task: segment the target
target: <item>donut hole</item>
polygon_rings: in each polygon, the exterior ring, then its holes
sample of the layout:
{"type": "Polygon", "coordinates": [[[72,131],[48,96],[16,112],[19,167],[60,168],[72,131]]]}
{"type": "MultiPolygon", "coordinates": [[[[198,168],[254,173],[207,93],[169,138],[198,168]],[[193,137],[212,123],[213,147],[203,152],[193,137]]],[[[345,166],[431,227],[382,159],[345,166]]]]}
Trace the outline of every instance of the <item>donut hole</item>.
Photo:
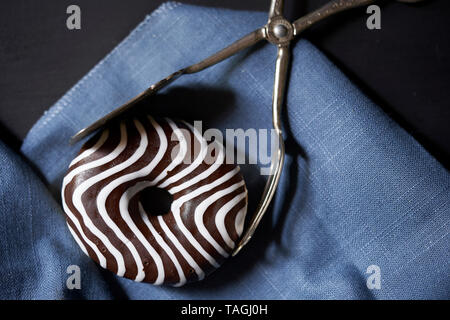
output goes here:
{"type": "Polygon", "coordinates": [[[171,205],[173,201],[173,196],[167,190],[156,187],[148,187],[141,191],[140,196],[140,202],[142,206],[148,215],[155,216],[165,215],[170,212],[171,205]]]}

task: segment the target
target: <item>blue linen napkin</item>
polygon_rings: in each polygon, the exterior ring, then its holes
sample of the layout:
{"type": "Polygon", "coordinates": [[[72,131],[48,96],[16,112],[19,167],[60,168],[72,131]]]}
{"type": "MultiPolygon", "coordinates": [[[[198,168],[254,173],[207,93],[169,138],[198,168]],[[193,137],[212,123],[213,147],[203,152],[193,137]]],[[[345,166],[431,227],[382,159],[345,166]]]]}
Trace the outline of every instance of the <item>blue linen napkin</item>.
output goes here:
{"type": "MultiPolygon", "coordinates": [[[[115,49],[55,104],[31,129],[21,149],[25,161],[0,144],[0,161],[4,183],[0,186],[1,240],[0,278],[0,298],[72,298],[105,299],[119,297],[142,299],[370,299],[449,298],[449,251],[450,212],[449,195],[450,177],[447,171],[410,136],[361,93],[333,64],[307,41],[301,40],[293,48],[293,60],[284,118],[287,155],[285,167],[274,202],[253,239],[243,251],[203,281],[180,288],[158,287],[119,278],[95,265],[76,245],[65,225],[59,195],[63,174],[80,147],[67,145],[70,136],[163,77],[180,68],[196,62],[265,23],[267,14],[195,7],[171,2],[163,5],[149,16],[115,49]],[[66,285],[68,265],[78,265],[82,272],[81,289],[69,290],[66,285]],[[370,286],[373,269],[380,273],[380,288],[370,286]]],[[[149,102],[148,112],[193,120],[202,120],[211,128],[270,128],[275,47],[267,45],[257,45],[203,72],[183,77],[149,102]]],[[[244,172],[250,194],[250,207],[254,209],[265,178],[259,175],[256,166],[246,166],[244,172]]]]}

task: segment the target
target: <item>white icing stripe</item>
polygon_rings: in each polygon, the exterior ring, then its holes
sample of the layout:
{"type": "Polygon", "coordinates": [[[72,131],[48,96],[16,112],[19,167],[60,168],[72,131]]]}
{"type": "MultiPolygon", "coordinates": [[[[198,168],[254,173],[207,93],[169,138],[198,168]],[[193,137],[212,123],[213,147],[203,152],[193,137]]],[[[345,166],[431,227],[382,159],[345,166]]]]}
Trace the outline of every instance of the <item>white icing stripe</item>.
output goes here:
{"type": "Polygon", "coordinates": [[[104,268],[106,268],[106,259],[103,254],[99,251],[97,246],[85,235],[79,222],[67,206],[65,202],[62,202],[64,211],[65,211],[69,219],[74,223],[76,227],[83,239],[92,249],[95,253],[98,259],[100,265],[104,268]]]}
{"type": "Polygon", "coordinates": [[[157,178],[155,178],[152,185],[154,185],[158,183],[167,176],[167,174],[182,162],[186,155],[187,151],[187,144],[186,140],[184,136],[176,125],[172,120],[166,118],[166,120],[169,124],[175,134],[176,134],[178,141],[180,141],[180,146],[179,151],[177,155],[169,165],[159,174],[157,178]]]}
{"type": "MultiPolygon", "coordinates": [[[[235,206],[243,199],[248,195],[246,191],[240,194],[239,194],[227,203],[221,208],[220,208],[215,217],[215,223],[218,230],[223,239],[229,248],[233,249],[235,245],[234,241],[233,241],[229,235],[225,225],[225,220],[226,216],[231,209],[235,206]]],[[[235,223],[236,224],[239,219],[237,217],[235,223]]],[[[243,210],[241,209],[237,216],[243,210]]],[[[244,185],[243,181],[241,185],[244,185]]]]}
{"type": "MultiPolygon", "coordinates": [[[[143,271],[142,260],[131,240],[124,235],[121,230],[112,220],[109,216],[106,209],[106,201],[111,192],[119,186],[127,182],[146,176],[158,165],[167,149],[167,139],[163,130],[158,123],[149,117],[150,121],[158,133],[160,141],[160,145],[157,154],[147,166],[139,170],[122,176],[111,182],[101,190],[97,198],[97,205],[102,216],[107,224],[114,232],[119,239],[125,243],[132,253],[139,267],[142,267],[142,271],[136,277],[136,281],[141,281],[146,277],[143,271]]],[[[158,285],[163,283],[165,277],[164,272],[164,267],[161,258],[135,224],[130,215],[128,209],[128,205],[131,198],[128,191],[133,192],[134,187],[124,192],[119,200],[119,209],[122,218],[133,233],[138,239],[152,257],[156,265],[158,271],[158,275],[154,284],[158,285]]]]}
{"type": "MultiPolygon", "coordinates": [[[[86,243],[90,246],[95,253],[98,259],[100,265],[104,268],[106,268],[106,259],[103,255],[98,249],[98,248],[84,233],[80,224],[80,223],[69,208],[64,200],[64,195],[63,196],[62,202],[63,208],[67,216],[75,225],[80,234],[85,242],[86,243]]],[[[64,193],[64,189],[63,187],[62,193],[64,194],[64,193]]]]}
{"type": "Polygon", "coordinates": [[[191,125],[185,122],[184,122],[191,130],[196,138],[201,144],[201,149],[198,156],[196,158],[190,165],[178,173],[171,177],[166,180],[161,184],[157,187],[164,188],[168,186],[168,185],[181,179],[190,173],[198,167],[203,161],[207,153],[207,146],[206,142],[198,131],[191,125]]]}
{"type": "MultiPolygon", "coordinates": [[[[231,193],[239,188],[244,185],[243,180],[225,189],[219,191],[215,193],[200,203],[195,210],[194,216],[196,225],[199,231],[206,240],[224,257],[228,257],[228,253],[220,246],[208,231],[205,226],[203,222],[203,218],[204,214],[209,206],[221,198],[231,193]]],[[[225,216],[233,206],[237,204],[235,201],[236,197],[230,201],[222,207],[216,215],[216,222],[220,212],[222,212],[223,219],[224,221],[225,216]]]]}
{"type": "MultiPolygon", "coordinates": [[[[187,144],[184,136],[174,122],[169,119],[166,119],[169,124],[180,142],[180,149],[177,155],[173,161],[163,170],[159,176],[152,181],[145,181],[139,182],[135,185],[125,191],[121,198],[120,205],[125,211],[124,207],[128,208],[129,201],[139,192],[148,187],[154,186],[155,185],[166,176],[168,172],[174,168],[182,162],[186,154],[187,150],[187,144]]],[[[165,243],[161,237],[161,240],[170,251],[165,250],[171,258],[175,266],[179,266],[177,270],[179,274],[180,282],[175,286],[180,286],[184,284],[186,280],[185,276],[177,259],[170,248],[165,243]]],[[[198,266],[195,262],[190,255],[184,257],[196,271],[199,277],[204,277],[204,273],[198,266]]],[[[144,223],[149,218],[145,215],[144,223]]]]}
{"type": "Polygon", "coordinates": [[[64,177],[63,182],[63,189],[68,185],[75,176],[90,169],[101,166],[113,160],[118,157],[119,154],[125,149],[127,144],[126,143],[122,143],[122,139],[121,137],[121,141],[112,152],[107,155],[103,157],[80,166],[71,171],[68,175],[64,177]]]}
{"type": "Polygon", "coordinates": [[[170,247],[158,233],[148,218],[148,217],[140,202],[139,204],[139,211],[142,219],[147,227],[150,231],[154,237],[156,241],[166,253],[169,257],[173,263],[176,269],[180,279],[178,283],[173,286],[181,286],[185,284],[187,280],[180,264],[178,260],[170,247]]]}
{"type": "Polygon", "coordinates": [[[68,223],[66,223],[68,227],[70,232],[77,243],[84,253],[89,256],[88,252],[86,248],[75,232],[70,226],[68,223]]]}
{"type": "Polygon", "coordinates": [[[158,216],[158,221],[165,234],[174,245],[188,263],[195,271],[200,281],[201,280],[205,277],[204,271],[203,271],[192,257],[181,244],[168,227],[165,222],[162,216],[158,216]]]}
{"type": "Polygon", "coordinates": [[[219,265],[216,261],[198,242],[193,236],[191,232],[186,228],[181,218],[180,209],[183,203],[192,199],[208,191],[230,179],[239,172],[239,168],[237,166],[235,169],[229,172],[223,176],[217,179],[213,182],[209,184],[202,186],[188,194],[185,195],[176,200],[172,204],[172,211],[174,215],[177,225],[184,235],[188,240],[205,259],[207,259],[210,264],[217,268],[219,265]]]}
{"type": "MultiPolygon", "coordinates": [[[[138,147],[134,153],[125,161],[112,167],[96,176],[87,180],[74,191],[74,198],[81,201],[81,195],[89,188],[98,182],[107,178],[129,167],[139,160],[145,152],[148,144],[148,137],[145,129],[138,120],[134,120],[134,123],[139,132],[141,139],[138,147]],[[87,184],[84,187],[83,184],[87,184]]],[[[106,201],[107,197],[114,188],[114,181],[102,188],[100,192],[97,196],[96,202],[99,213],[105,223],[126,246],[130,251],[136,263],[137,269],[136,281],[142,281],[145,277],[144,269],[141,258],[133,244],[126,238],[118,227],[109,216],[106,209],[106,201]]],[[[120,261],[121,274],[125,273],[125,268],[123,256],[109,241],[108,239],[109,250],[116,256],[113,252],[117,253],[117,257],[120,261]]],[[[106,237],[101,231],[96,228],[100,234],[106,237]]]]}
{"type": "MultiPolygon", "coordinates": [[[[242,234],[245,220],[245,216],[247,211],[247,201],[245,205],[240,211],[239,211],[236,217],[235,222],[235,229],[238,236],[239,238],[242,234]]],[[[233,249],[235,244],[233,242],[233,249]]]]}
{"type": "MultiPolygon", "coordinates": [[[[193,268],[200,279],[203,279],[204,273],[202,269],[198,265],[192,257],[178,240],[173,233],[172,233],[162,217],[163,216],[158,216],[158,220],[164,232],[177,249],[192,268],[193,268]]],[[[126,191],[127,197],[128,199],[132,199],[136,194],[148,187],[154,186],[154,183],[147,181],[139,182],[131,188],[126,191]]],[[[177,260],[173,261],[175,265],[179,263],[175,256],[173,257],[177,260]]],[[[184,274],[179,276],[180,278],[184,277],[184,274]]]]}
{"type": "MultiPolygon", "coordinates": [[[[105,246],[114,257],[116,259],[118,268],[117,273],[119,276],[123,276],[126,270],[125,269],[124,259],[122,255],[112,244],[106,235],[101,232],[93,223],[86,211],[83,203],[81,199],[84,192],[96,183],[107,178],[117,172],[128,166],[130,162],[134,162],[133,156],[140,151],[142,150],[143,138],[142,136],[145,135],[145,131],[141,125],[138,129],[141,135],[141,141],[138,149],[132,157],[123,162],[104,171],[86,180],[75,189],[73,195],[73,202],[75,207],[80,213],[83,218],[83,222],[90,231],[103,242],[105,246]]],[[[121,122],[121,140],[119,144],[121,146],[125,149],[127,142],[127,137],[126,126],[121,122]]],[[[115,157],[120,156],[117,153],[115,157]]]]}
{"type": "Polygon", "coordinates": [[[119,143],[113,151],[107,155],[101,158],[83,165],[71,171],[68,175],[64,177],[63,181],[62,192],[62,202],[63,208],[69,218],[75,226],[85,242],[90,246],[97,256],[100,265],[104,268],[106,268],[106,259],[102,253],[98,249],[97,245],[92,242],[85,234],[80,224],[80,222],[69,208],[66,202],[64,193],[67,186],[73,178],[78,174],[92,168],[100,166],[113,160],[125,149],[126,145],[126,129],[125,125],[121,124],[120,126],[121,134],[121,139],[119,143]]]}
{"type": "MultiPolygon", "coordinates": [[[[211,184],[204,186],[195,191],[176,200],[172,205],[172,209],[177,225],[189,241],[202,255],[206,259],[215,267],[219,267],[219,265],[215,259],[209,254],[204,249],[192,235],[182,221],[180,214],[180,209],[183,203],[211,189],[220,184],[222,180],[225,181],[234,176],[239,170],[237,167],[234,171],[229,172],[211,184]]],[[[211,175],[217,168],[216,164],[222,164],[224,156],[223,146],[220,146],[220,153],[216,160],[215,164],[206,170],[206,174],[201,174],[201,179],[197,181],[194,178],[194,183],[195,183],[211,175]]],[[[140,184],[140,186],[136,186],[133,193],[135,193],[153,184],[140,184]]],[[[179,173],[189,174],[193,170],[186,170],[186,169],[179,173]]],[[[192,259],[190,255],[187,256],[183,255],[188,262],[191,258],[192,259]]],[[[190,125],[191,131],[192,129],[195,135],[195,129],[190,125]]],[[[204,160],[204,154],[200,161],[200,163],[204,160]]],[[[194,162],[190,167],[196,166],[194,162]]],[[[183,251],[187,252],[183,246],[183,251]]],[[[198,157],[197,159],[194,161],[198,161],[198,157]]],[[[127,198],[131,200],[131,197],[127,198]]],[[[184,177],[182,176],[178,178],[184,177]]],[[[177,249],[181,249],[177,247],[177,249]]]]}
{"type": "Polygon", "coordinates": [[[197,175],[193,177],[187,181],[181,184],[170,189],[169,188],[169,192],[173,194],[178,192],[191,186],[206,178],[216,171],[219,167],[223,164],[225,156],[224,153],[224,149],[222,145],[216,142],[213,143],[218,146],[219,151],[219,155],[218,155],[214,164],[208,167],[208,169],[197,175]]]}
{"type": "Polygon", "coordinates": [[[69,166],[69,168],[83,159],[86,158],[95,152],[104,144],[107,139],[109,135],[109,130],[107,129],[103,131],[103,132],[99,139],[94,146],[86,150],[73,159],[69,166]]]}

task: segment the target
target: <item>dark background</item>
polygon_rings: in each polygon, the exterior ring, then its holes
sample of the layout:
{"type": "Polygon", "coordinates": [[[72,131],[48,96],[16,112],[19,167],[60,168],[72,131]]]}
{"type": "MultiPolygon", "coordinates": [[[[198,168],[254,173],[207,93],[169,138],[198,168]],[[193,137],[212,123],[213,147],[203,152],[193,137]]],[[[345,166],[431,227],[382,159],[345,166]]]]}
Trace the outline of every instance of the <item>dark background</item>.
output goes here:
{"type": "MultiPolygon", "coordinates": [[[[436,158],[449,168],[450,150],[450,65],[449,61],[450,43],[448,35],[450,24],[450,0],[427,0],[422,3],[410,5],[388,1],[378,1],[381,8],[381,30],[370,31],[365,26],[367,15],[364,8],[356,9],[331,18],[308,31],[303,35],[316,45],[370,97],[426,147],[436,158]]],[[[22,140],[35,121],[57,100],[114,47],[141,21],[163,1],[151,0],[40,0],[1,0],[0,8],[0,138],[14,148],[19,148],[22,140]],[[71,31],[66,28],[66,9],[72,3],[81,7],[81,30],[71,31]]],[[[180,2],[245,10],[268,11],[269,0],[186,0],[180,2]]],[[[291,19],[297,18],[327,2],[326,0],[286,0],[286,16],[291,19]]]]}

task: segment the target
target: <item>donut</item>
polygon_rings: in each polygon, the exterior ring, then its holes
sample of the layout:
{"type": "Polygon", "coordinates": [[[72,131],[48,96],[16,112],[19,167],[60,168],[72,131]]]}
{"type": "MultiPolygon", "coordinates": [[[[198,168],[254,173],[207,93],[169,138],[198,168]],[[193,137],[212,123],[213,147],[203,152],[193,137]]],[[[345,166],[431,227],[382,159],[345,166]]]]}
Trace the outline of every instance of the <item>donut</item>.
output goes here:
{"type": "Polygon", "coordinates": [[[247,190],[238,165],[225,163],[225,147],[218,141],[208,142],[197,129],[187,122],[168,119],[155,119],[148,115],[122,120],[98,133],[83,145],[80,151],[70,164],[62,184],[62,203],[69,231],[82,250],[102,267],[120,276],[140,282],[181,286],[189,282],[200,280],[220,266],[231,253],[242,233],[247,209],[247,190]],[[173,200],[167,212],[156,214],[152,211],[152,203],[156,207],[159,200],[148,202],[145,191],[154,188],[168,193],[173,200]]]}

